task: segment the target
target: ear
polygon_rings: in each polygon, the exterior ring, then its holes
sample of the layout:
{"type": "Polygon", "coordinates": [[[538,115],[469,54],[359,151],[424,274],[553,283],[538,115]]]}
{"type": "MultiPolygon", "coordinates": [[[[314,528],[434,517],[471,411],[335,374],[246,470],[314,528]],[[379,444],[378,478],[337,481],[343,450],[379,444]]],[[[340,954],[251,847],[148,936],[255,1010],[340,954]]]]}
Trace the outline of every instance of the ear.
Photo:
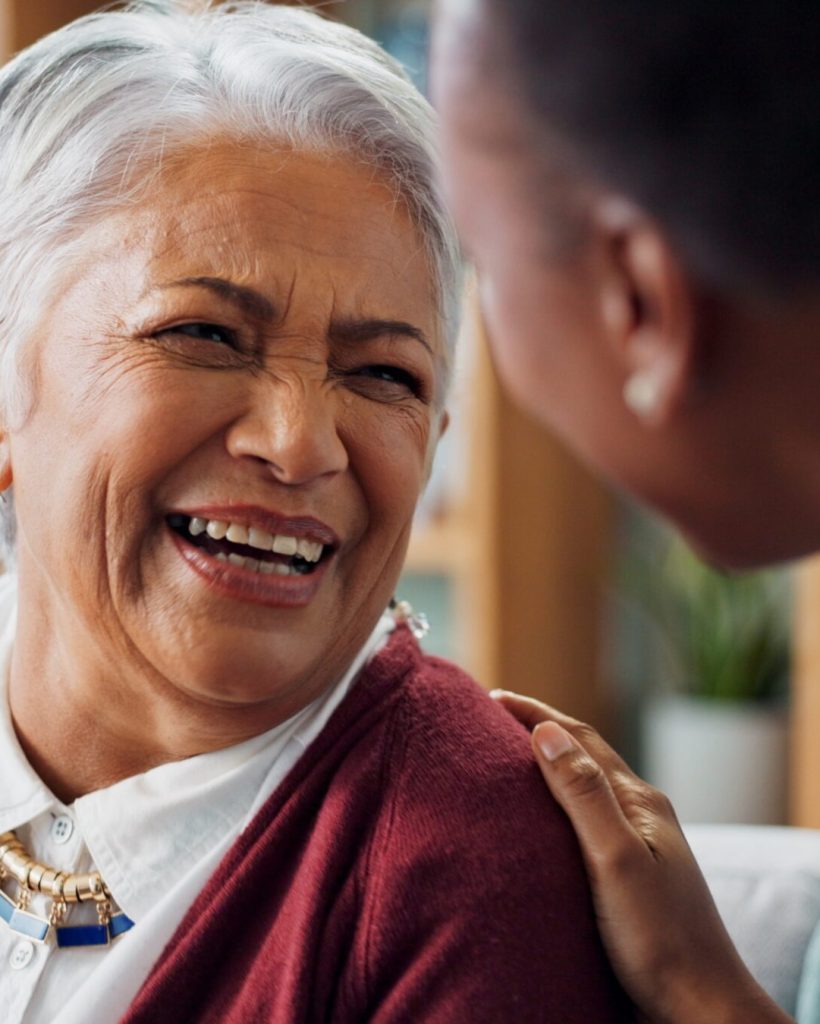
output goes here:
{"type": "Polygon", "coordinates": [[[8,490],[11,486],[13,482],[13,478],[9,435],[4,427],[0,427],[0,494],[8,490]]]}
{"type": "Polygon", "coordinates": [[[434,420],[430,434],[427,451],[424,475],[423,487],[425,487],[429,481],[432,470],[433,463],[438,444],[448,429],[450,422],[450,417],[449,412],[445,409],[440,412],[434,420]]]}
{"type": "Polygon", "coordinates": [[[450,416],[449,411],[445,409],[439,415],[437,426],[438,430],[437,435],[437,441],[440,441],[448,430],[450,423],[450,416]]]}
{"type": "Polygon", "coordinates": [[[597,218],[604,244],[604,283],[601,293],[604,328],[624,372],[623,394],[626,405],[647,425],[657,427],[665,426],[675,417],[694,392],[697,374],[694,291],[680,261],[657,224],[636,208],[617,200],[608,199],[601,203],[597,218]]]}

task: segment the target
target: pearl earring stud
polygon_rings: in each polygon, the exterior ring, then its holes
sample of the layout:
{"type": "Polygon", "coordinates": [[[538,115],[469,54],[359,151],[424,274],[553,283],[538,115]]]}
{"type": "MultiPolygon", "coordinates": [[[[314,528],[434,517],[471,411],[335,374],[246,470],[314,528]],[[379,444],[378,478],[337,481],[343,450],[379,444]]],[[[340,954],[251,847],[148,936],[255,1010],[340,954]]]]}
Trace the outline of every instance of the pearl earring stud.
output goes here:
{"type": "Polygon", "coordinates": [[[623,392],[623,398],[626,405],[635,415],[644,420],[650,418],[656,411],[660,397],[660,390],[656,376],[646,372],[637,372],[628,378],[624,385],[623,392]]]}

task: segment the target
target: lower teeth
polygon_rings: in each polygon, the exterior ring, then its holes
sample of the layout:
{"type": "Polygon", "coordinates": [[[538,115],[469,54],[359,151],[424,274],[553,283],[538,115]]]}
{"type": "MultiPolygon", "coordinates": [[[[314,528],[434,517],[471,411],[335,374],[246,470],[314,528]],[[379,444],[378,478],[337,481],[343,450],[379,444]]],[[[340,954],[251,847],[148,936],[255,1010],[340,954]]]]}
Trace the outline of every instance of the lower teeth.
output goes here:
{"type": "Polygon", "coordinates": [[[282,576],[297,575],[304,574],[295,567],[286,563],[264,561],[232,553],[228,555],[221,552],[214,556],[217,560],[262,574],[269,575],[274,574],[282,576]]]}

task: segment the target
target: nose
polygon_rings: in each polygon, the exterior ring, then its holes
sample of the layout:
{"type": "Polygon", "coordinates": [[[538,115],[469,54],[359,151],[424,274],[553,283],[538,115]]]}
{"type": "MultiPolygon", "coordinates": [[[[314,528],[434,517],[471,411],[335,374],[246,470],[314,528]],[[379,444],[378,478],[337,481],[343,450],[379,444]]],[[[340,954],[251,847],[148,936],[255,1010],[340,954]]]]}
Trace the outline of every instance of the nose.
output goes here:
{"type": "Polygon", "coordinates": [[[264,463],[279,482],[290,485],[304,485],[323,477],[344,471],[348,464],[348,453],[339,432],[338,403],[334,392],[313,381],[258,379],[256,394],[245,413],[229,427],[226,442],[229,453],[236,458],[254,459],[264,463]]]}

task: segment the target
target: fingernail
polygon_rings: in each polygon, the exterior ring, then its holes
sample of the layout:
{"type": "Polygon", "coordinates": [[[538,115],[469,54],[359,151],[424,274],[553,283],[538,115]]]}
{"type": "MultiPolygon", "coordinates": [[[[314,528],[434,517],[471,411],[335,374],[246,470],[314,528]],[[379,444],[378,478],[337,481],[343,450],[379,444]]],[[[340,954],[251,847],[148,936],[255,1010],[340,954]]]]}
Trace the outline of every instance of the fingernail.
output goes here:
{"type": "Polygon", "coordinates": [[[494,699],[497,699],[505,695],[509,691],[499,688],[489,691],[489,696],[494,699]]]}
{"type": "Polygon", "coordinates": [[[534,733],[535,741],[546,759],[551,763],[573,748],[574,744],[572,738],[565,730],[555,723],[548,722],[539,724],[534,733]]]}

